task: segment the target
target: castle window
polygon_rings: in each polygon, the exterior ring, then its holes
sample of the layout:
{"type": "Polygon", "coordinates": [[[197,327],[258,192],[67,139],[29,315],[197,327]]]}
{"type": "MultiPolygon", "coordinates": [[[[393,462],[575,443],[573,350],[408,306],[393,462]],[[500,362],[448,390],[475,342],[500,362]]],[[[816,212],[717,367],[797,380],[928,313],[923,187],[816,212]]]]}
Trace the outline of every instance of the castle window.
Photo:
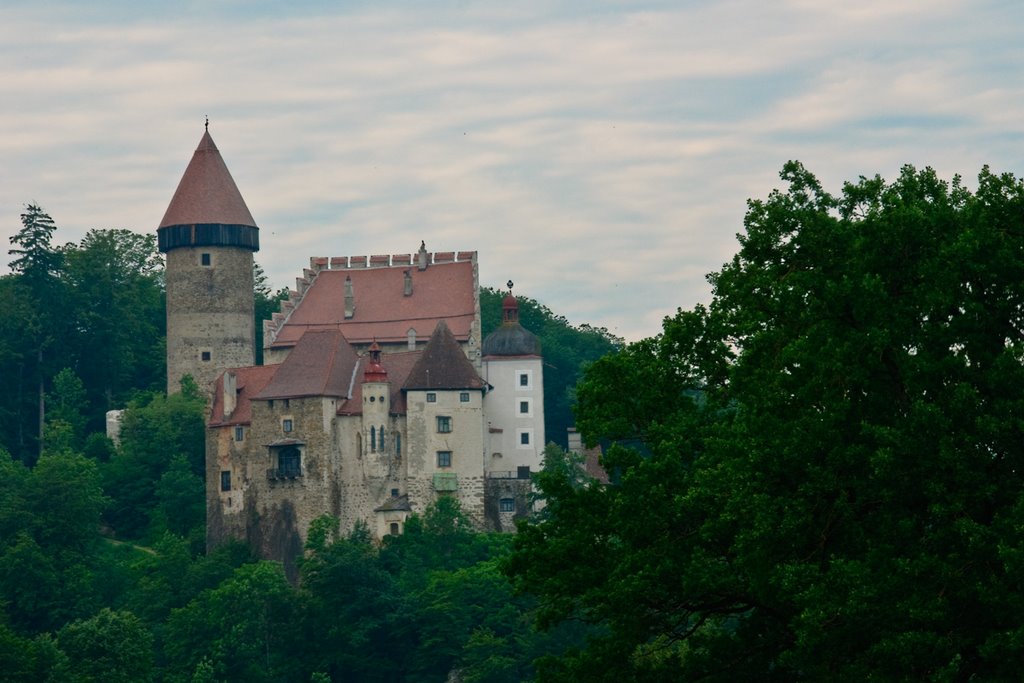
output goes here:
{"type": "Polygon", "coordinates": [[[399,489],[397,488],[392,488],[391,491],[391,497],[396,499],[399,495],[399,489]]]}
{"type": "Polygon", "coordinates": [[[520,445],[529,445],[530,441],[530,436],[529,432],[522,432],[520,435],[520,445]]]}
{"type": "Polygon", "coordinates": [[[522,415],[529,415],[531,411],[530,408],[530,402],[527,400],[521,400],[519,403],[519,413],[522,415]]]}
{"type": "Polygon", "coordinates": [[[452,459],[452,451],[437,451],[437,467],[442,468],[447,468],[451,467],[452,459]]]}
{"type": "Polygon", "coordinates": [[[282,428],[283,432],[288,433],[293,432],[293,420],[290,418],[286,418],[282,420],[282,428]]]}
{"type": "Polygon", "coordinates": [[[207,267],[211,265],[211,254],[205,252],[200,254],[200,264],[207,267]]]}
{"type": "Polygon", "coordinates": [[[533,440],[532,435],[533,430],[529,428],[516,429],[517,436],[516,439],[518,449],[529,449],[533,440]]]}
{"type": "Polygon", "coordinates": [[[278,453],[278,476],[291,478],[296,477],[301,475],[301,455],[299,450],[295,445],[281,449],[278,453]]]}
{"type": "Polygon", "coordinates": [[[370,435],[370,446],[371,452],[376,452],[377,448],[376,437],[376,431],[375,427],[371,426],[370,435]]]}
{"type": "Polygon", "coordinates": [[[390,525],[390,535],[395,536],[399,535],[400,531],[399,523],[393,521],[390,525]]]}
{"type": "Polygon", "coordinates": [[[510,498],[501,498],[499,504],[499,508],[500,512],[515,512],[515,504],[514,499],[510,498]]]}
{"type": "Polygon", "coordinates": [[[529,372],[518,372],[518,386],[521,388],[529,388],[531,385],[529,372]]]}
{"type": "Polygon", "coordinates": [[[244,437],[244,428],[241,426],[236,426],[234,432],[234,439],[237,443],[243,441],[244,437]]]}
{"type": "Polygon", "coordinates": [[[269,409],[273,409],[274,407],[274,400],[270,399],[272,400],[268,400],[268,407],[269,409]]]}
{"type": "Polygon", "coordinates": [[[283,399],[283,406],[284,408],[288,408],[290,405],[290,399],[286,399],[283,399]]]}
{"type": "Polygon", "coordinates": [[[401,440],[400,433],[396,432],[395,435],[395,452],[396,456],[401,456],[401,440]]]}
{"type": "Polygon", "coordinates": [[[450,416],[437,416],[437,433],[450,433],[452,430],[452,420],[450,416]]]}
{"type": "Polygon", "coordinates": [[[201,354],[201,360],[205,362],[207,362],[211,360],[212,355],[210,351],[202,351],[201,354]]]}
{"type": "Polygon", "coordinates": [[[225,492],[231,491],[231,471],[221,471],[220,476],[220,491],[225,492]]]}
{"type": "Polygon", "coordinates": [[[436,393],[432,392],[428,392],[426,395],[426,402],[430,403],[434,403],[438,400],[437,399],[436,393]]]}
{"type": "Polygon", "coordinates": [[[460,402],[464,403],[469,402],[470,398],[469,392],[461,392],[460,395],[460,402]]]}
{"type": "Polygon", "coordinates": [[[379,429],[379,446],[382,453],[385,451],[385,429],[382,424],[379,429]]]}

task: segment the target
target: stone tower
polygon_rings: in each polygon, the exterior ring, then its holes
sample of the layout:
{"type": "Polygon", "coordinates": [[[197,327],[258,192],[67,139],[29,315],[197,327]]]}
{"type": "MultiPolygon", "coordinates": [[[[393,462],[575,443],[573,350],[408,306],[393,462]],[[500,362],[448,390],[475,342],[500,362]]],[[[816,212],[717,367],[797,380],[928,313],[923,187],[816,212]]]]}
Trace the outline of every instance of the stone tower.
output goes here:
{"type": "Polygon", "coordinates": [[[255,357],[253,267],[253,253],[259,249],[259,230],[207,129],[186,169],[158,229],[159,250],[166,254],[167,340],[167,390],[169,394],[180,391],[182,377],[187,374],[193,377],[202,391],[209,397],[216,377],[224,368],[253,366],[255,357]]]}

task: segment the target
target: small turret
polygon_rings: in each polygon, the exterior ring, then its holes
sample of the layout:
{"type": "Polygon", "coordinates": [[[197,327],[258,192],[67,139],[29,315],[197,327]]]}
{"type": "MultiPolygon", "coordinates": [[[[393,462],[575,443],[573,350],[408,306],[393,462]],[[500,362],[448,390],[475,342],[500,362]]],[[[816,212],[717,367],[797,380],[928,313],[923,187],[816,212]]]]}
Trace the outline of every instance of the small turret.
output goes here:
{"type": "Polygon", "coordinates": [[[483,356],[541,356],[541,348],[539,339],[520,324],[519,319],[518,301],[511,291],[513,284],[511,279],[508,283],[509,291],[503,300],[503,321],[501,326],[485,338],[482,347],[483,356]]]}

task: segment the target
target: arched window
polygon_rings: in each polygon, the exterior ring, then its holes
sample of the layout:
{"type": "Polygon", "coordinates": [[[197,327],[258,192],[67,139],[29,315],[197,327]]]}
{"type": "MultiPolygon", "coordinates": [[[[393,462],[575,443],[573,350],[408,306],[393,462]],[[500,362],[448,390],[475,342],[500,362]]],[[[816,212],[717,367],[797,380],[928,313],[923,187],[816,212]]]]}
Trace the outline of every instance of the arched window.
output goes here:
{"type": "Polygon", "coordinates": [[[381,425],[379,431],[379,445],[381,453],[385,452],[385,429],[383,425],[381,425]]]}
{"type": "Polygon", "coordinates": [[[371,426],[370,435],[370,446],[371,452],[376,452],[376,431],[375,427],[371,426]]]}

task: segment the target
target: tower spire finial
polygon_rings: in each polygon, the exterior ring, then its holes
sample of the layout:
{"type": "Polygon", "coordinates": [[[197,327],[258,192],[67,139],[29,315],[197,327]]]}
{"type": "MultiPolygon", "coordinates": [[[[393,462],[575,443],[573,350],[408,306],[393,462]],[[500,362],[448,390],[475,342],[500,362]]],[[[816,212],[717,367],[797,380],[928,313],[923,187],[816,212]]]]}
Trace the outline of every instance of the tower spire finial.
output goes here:
{"type": "Polygon", "coordinates": [[[205,120],[204,127],[206,132],[208,132],[209,123],[209,119],[208,115],[205,116],[205,120]]]}

